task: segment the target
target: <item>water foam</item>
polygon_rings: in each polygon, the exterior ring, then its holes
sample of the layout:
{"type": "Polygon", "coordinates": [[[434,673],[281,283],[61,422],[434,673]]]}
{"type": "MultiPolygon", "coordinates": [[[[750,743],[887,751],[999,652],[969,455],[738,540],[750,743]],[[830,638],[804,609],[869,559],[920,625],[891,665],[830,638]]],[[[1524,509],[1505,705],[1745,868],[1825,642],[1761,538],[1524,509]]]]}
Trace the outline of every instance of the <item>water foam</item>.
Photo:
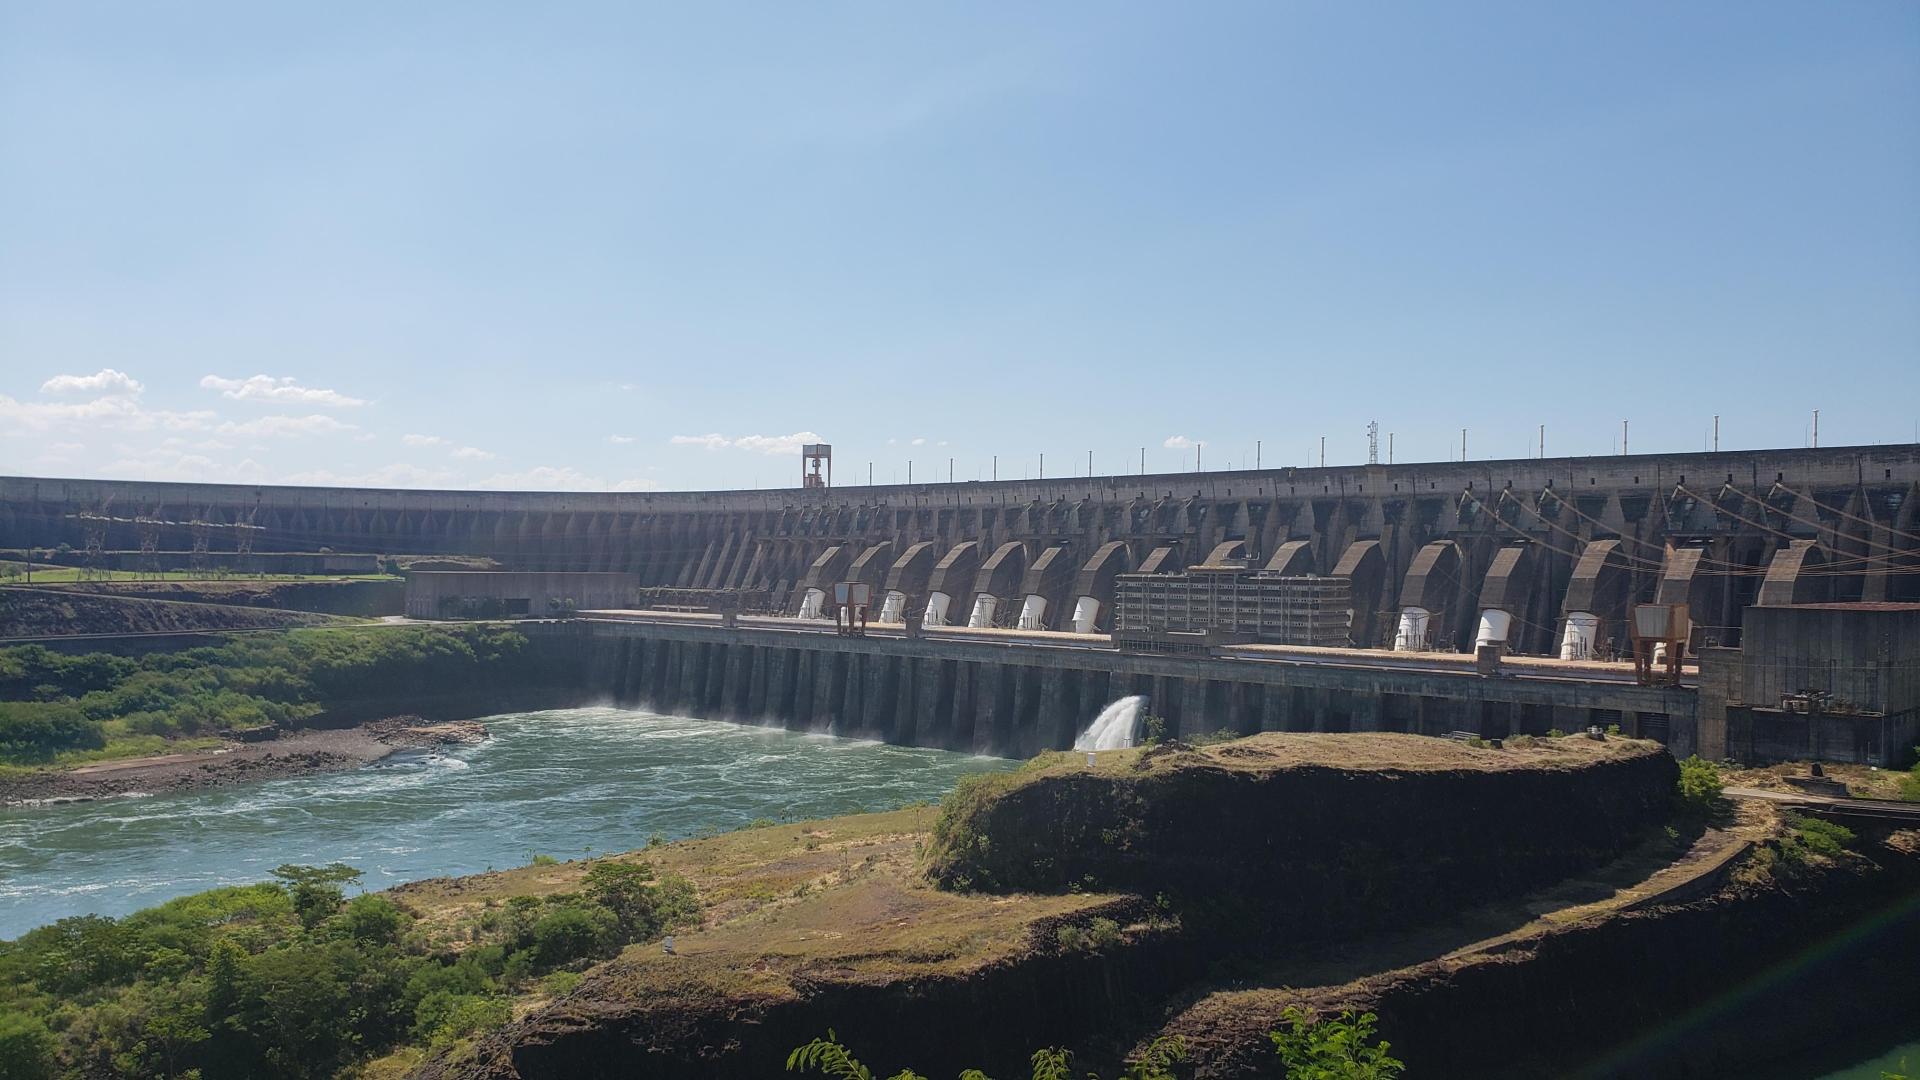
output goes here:
{"type": "Polygon", "coordinates": [[[1147,701],[1146,696],[1132,695],[1117,700],[1106,706],[1083,733],[1076,739],[1075,750],[1094,751],[1128,748],[1134,744],[1134,733],[1147,701]]]}

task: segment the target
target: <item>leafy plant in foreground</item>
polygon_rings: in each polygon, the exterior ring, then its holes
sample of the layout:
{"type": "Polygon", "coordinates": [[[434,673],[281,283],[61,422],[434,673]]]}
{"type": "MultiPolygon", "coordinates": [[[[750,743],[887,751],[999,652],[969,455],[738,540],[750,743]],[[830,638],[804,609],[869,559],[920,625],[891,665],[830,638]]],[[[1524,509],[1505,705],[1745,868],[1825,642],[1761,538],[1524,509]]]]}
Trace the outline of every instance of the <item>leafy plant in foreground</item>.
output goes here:
{"type": "Polygon", "coordinates": [[[1376,1014],[1370,1012],[1357,1014],[1349,1010],[1332,1017],[1318,1017],[1298,1006],[1287,1006],[1281,1013],[1286,1026],[1269,1034],[1291,1080],[1388,1080],[1401,1074],[1405,1063],[1389,1055],[1390,1043],[1375,1040],[1376,1014]]]}
{"type": "Polygon", "coordinates": [[[1722,796],[1723,783],[1718,767],[1712,762],[1694,755],[1680,762],[1676,793],[1682,812],[1695,817],[1705,817],[1717,808],[1722,796]]]}

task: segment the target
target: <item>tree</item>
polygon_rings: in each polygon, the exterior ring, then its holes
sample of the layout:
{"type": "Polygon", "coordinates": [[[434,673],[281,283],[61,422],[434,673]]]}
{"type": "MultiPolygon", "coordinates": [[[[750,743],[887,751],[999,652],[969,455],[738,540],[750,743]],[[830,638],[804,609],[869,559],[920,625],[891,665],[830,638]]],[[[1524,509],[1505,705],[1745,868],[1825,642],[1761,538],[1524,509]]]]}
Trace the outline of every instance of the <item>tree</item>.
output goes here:
{"type": "Polygon", "coordinates": [[[284,864],[272,871],[272,875],[286,883],[291,892],[295,910],[303,925],[310,929],[339,910],[343,897],[342,886],[361,877],[362,871],[342,863],[334,863],[324,867],[284,864]]]}
{"type": "Polygon", "coordinates": [[[382,896],[363,894],[349,901],[339,915],[338,928],[349,937],[365,944],[391,944],[396,940],[408,921],[408,916],[396,904],[382,896]]]}
{"type": "Polygon", "coordinates": [[[600,862],[588,871],[585,882],[587,896],[611,912],[618,922],[621,934],[627,941],[642,940],[661,930],[662,921],[652,867],[646,863],[600,862]]]}
{"type": "Polygon", "coordinates": [[[40,1020],[16,1012],[0,1012],[0,1080],[45,1080],[53,1075],[53,1054],[54,1042],[51,1034],[40,1020]]]}

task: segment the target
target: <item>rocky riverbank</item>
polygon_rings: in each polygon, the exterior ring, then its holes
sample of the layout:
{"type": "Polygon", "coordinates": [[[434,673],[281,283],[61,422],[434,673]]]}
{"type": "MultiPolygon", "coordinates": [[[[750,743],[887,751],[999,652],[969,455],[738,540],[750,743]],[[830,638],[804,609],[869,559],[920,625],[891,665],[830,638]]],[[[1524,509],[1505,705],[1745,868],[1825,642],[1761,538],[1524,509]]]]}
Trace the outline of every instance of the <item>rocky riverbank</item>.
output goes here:
{"type": "Polygon", "coordinates": [[[0,778],[0,805],[11,806],[98,799],[137,794],[148,795],[357,768],[404,749],[480,742],[489,736],[485,726],[472,721],[428,723],[413,715],[381,719],[349,728],[284,732],[271,739],[229,743],[203,750],[104,762],[67,769],[51,769],[0,778]]]}

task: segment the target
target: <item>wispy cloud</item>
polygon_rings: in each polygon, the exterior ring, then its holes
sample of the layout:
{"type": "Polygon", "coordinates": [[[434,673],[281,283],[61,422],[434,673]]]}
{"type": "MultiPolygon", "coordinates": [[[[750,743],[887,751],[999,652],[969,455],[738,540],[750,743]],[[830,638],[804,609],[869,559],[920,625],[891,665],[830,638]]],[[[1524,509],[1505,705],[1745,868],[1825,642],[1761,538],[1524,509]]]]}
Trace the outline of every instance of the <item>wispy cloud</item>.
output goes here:
{"type": "Polygon", "coordinates": [[[410,433],[402,436],[402,443],[408,446],[429,447],[445,445],[450,441],[442,437],[431,435],[410,433]]]}
{"type": "Polygon", "coordinates": [[[298,472],[281,477],[279,482],[298,485],[339,487],[440,488],[460,486],[461,476],[452,469],[432,469],[404,463],[395,463],[365,471],[344,473],[323,469],[298,472]]]}
{"type": "Polygon", "coordinates": [[[463,446],[452,451],[449,456],[462,460],[486,461],[494,459],[496,455],[489,451],[475,447],[463,446]]]}
{"type": "Polygon", "coordinates": [[[642,478],[631,478],[613,481],[583,473],[570,466],[543,466],[513,472],[496,474],[481,482],[480,487],[496,489],[526,490],[625,491],[643,491],[658,489],[658,481],[642,478]]]}
{"type": "Polygon", "coordinates": [[[614,434],[607,437],[608,442],[615,445],[625,445],[633,443],[635,439],[633,436],[614,434]]]}
{"type": "Polygon", "coordinates": [[[332,434],[353,430],[357,427],[323,414],[312,414],[307,416],[271,415],[244,422],[225,422],[216,429],[221,434],[247,438],[270,437],[293,437],[332,434]]]}
{"type": "Polygon", "coordinates": [[[697,446],[710,450],[733,448],[777,456],[797,455],[803,445],[821,442],[823,437],[810,430],[780,436],[752,435],[731,437],[717,433],[702,435],[675,435],[669,438],[670,444],[697,446]]]}
{"type": "Polygon", "coordinates": [[[126,373],[106,367],[93,375],[60,374],[49,379],[40,386],[43,393],[86,393],[112,395],[140,396],[144,391],[144,385],[126,373]]]}
{"type": "Polygon", "coordinates": [[[205,375],[198,384],[203,388],[217,391],[227,398],[244,401],[261,401],[276,404],[301,404],[340,408],[367,405],[366,399],[354,398],[332,389],[301,386],[292,376],[274,377],[262,374],[242,379],[235,379],[212,375],[205,375]]]}
{"type": "Polygon", "coordinates": [[[196,430],[206,428],[215,417],[210,411],[183,412],[147,409],[131,396],[108,396],[82,402],[50,402],[22,401],[0,394],[0,431],[14,434],[58,428],[99,427],[121,430],[196,430]]]}

